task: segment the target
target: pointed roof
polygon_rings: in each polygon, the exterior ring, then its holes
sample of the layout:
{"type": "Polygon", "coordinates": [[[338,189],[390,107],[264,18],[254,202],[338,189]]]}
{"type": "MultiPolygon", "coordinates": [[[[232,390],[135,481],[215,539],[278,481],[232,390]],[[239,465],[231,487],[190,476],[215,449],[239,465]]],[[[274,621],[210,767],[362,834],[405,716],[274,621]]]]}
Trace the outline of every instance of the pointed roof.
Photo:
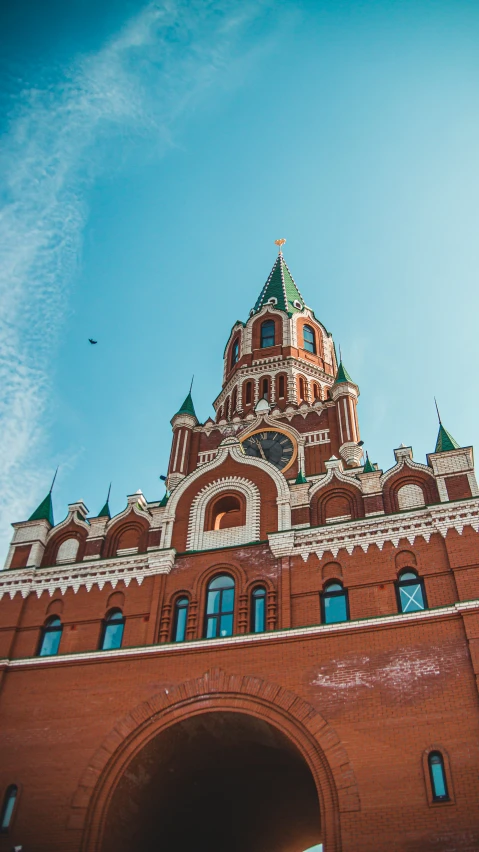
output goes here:
{"type": "Polygon", "coordinates": [[[47,520],[53,528],[54,524],[52,498],[51,489],[46,497],[42,501],[37,508],[28,519],[29,521],[42,520],[47,520]]]}
{"type": "Polygon", "coordinates": [[[363,468],[363,473],[370,473],[375,471],[374,465],[370,462],[369,457],[367,452],[366,454],[366,462],[363,468]]]}
{"type": "Polygon", "coordinates": [[[457,449],[461,446],[457,442],[444,427],[440,422],[439,427],[438,435],[436,443],[435,452],[438,453],[449,451],[452,450],[457,449]]]}
{"type": "Polygon", "coordinates": [[[341,359],[338,369],[335,380],[335,384],[347,382],[355,384],[352,379],[343,365],[342,361],[341,359]]]}
{"type": "Polygon", "coordinates": [[[300,468],[295,481],[295,484],[303,484],[307,483],[307,479],[304,474],[301,468],[300,468]]]}
{"type": "Polygon", "coordinates": [[[169,498],[168,492],[166,490],[165,494],[161,500],[159,504],[160,507],[162,507],[166,506],[169,498]]]}
{"type": "Polygon", "coordinates": [[[253,309],[254,313],[258,312],[273,296],[276,300],[275,308],[286,312],[290,317],[296,312],[304,309],[305,305],[304,301],[285,261],[281,250],[276,259],[270,274],[253,309]],[[297,307],[294,302],[300,303],[301,307],[297,307]]]}
{"type": "Polygon", "coordinates": [[[111,518],[111,514],[109,506],[109,502],[108,497],[104,505],[98,514],[97,517],[106,517],[111,518]]]}
{"type": "Polygon", "coordinates": [[[195,411],[191,393],[191,389],[180,408],[175,414],[187,414],[192,416],[196,418],[196,413],[195,411]]]}

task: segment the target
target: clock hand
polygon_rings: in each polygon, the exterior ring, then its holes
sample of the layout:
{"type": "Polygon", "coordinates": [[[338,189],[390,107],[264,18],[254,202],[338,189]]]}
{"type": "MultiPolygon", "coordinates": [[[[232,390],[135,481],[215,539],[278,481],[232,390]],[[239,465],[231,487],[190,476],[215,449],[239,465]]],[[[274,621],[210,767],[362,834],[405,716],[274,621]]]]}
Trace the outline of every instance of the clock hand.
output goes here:
{"type": "Polygon", "coordinates": [[[267,459],[265,455],[261,444],[258,439],[254,438],[254,442],[255,442],[258,448],[263,459],[264,460],[266,461],[267,459]]]}

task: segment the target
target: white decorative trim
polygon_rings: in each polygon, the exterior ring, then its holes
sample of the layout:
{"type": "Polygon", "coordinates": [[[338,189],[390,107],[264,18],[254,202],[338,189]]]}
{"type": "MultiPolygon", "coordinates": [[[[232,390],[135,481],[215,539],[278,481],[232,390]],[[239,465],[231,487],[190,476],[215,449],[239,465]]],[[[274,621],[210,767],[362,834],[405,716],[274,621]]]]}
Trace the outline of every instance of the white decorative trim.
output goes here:
{"type": "Polygon", "coordinates": [[[342,462],[336,459],[336,464],[333,466],[330,460],[325,463],[327,468],[327,474],[322,475],[320,479],[313,484],[310,493],[310,503],[313,497],[318,494],[321,490],[330,484],[335,478],[341,483],[354,486],[362,494],[362,485],[356,478],[344,473],[342,469],[342,462]]]}
{"type": "MultiPolygon", "coordinates": [[[[398,454],[400,461],[382,475],[380,482],[382,490],[388,480],[406,467],[413,471],[425,473],[435,481],[436,481],[432,470],[426,465],[419,463],[413,461],[411,457],[399,456],[399,452],[398,454]]],[[[405,450],[410,448],[404,448],[405,450]]]]}
{"type": "Polygon", "coordinates": [[[361,547],[365,553],[373,543],[381,550],[386,542],[390,542],[397,548],[401,539],[406,539],[413,547],[415,539],[421,537],[428,543],[433,533],[438,533],[445,538],[448,531],[454,529],[461,535],[465,526],[470,526],[477,533],[479,529],[479,499],[473,498],[467,500],[457,501],[446,506],[437,505],[418,510],[408,510],[388,516],[382,515],[303,530],[273,533],[268,536],[270,548],[275,557],[300,555],[306,563],[310,553],[315,553],[319,559],[329,550],[335,559],[340,550],[346,550],[350,556],[355,547],[361,547]]]}
{"type": "Polygon", "coordinates": [[[244,478],[233,476],[219,479],[208,484],[198,493],[192,502],[189,519],[187,543],[187,550],[202,550],[212,548],[218,548],[260,540],[260,491],[254,483],[244,478]],[[246,498],[246,523],[241,526],[216,530],[205,530],[205,515],[207,506],[213,498],[226,491],[238,491],[246,498]]]}
{"type": "Polygon", "coordinates": [[[204,451],[198,453],[198,465],[201,465],[211,461],[215,458],[217,451],[216,449],[212,450],[204,451]]]}
{"type": "Polygon", "coordinates": [[[400,613],[331,624],[325,624],[253,634],[241,634],[221,638],[196,640],[177,643],[166,643],[108,650],[102,650],[18,659],[0,659],[0,666],[15,669],[64,665],[86,662],[131,658],[142,656],[161,655],[173,653],[183,655],[189,651],[203,650],[208,655],[212,649],[251,644],[292,641],[296,639],[335,634],[353,633],[357,631],[395,627],[407,627],[436,619],[451,618],[479,610],[479,599],[470,601],[458,602],[453,605],[409,613],[400,613]]]}
{"type": "Polygon", "coordinates": [[[47,569],[20,569],[0,572],[0,600],[5,594],[13,598],[19,592],[24,599],[32,592],[39,597],[46,590],[51,598],[57,590],[64,594],[70,588],[76,594],[80,588],[86,588],[89,592],[95,584],[100,590],[108,583],[114,588],[121,581],[128,587],[132,579],[141,585],[145,577],[171,572],[175,558],[175,551],[171,549],[120,559],[116,558],[88,563],[83,562],[61,567],[57,566],[47,569]]]}
{"type": "Polygon", "coordinates": [[[326,443],[330,443],[330,430],[328,429],[311,432],[302,434],[305,440],[306,446],[326,443]]]}

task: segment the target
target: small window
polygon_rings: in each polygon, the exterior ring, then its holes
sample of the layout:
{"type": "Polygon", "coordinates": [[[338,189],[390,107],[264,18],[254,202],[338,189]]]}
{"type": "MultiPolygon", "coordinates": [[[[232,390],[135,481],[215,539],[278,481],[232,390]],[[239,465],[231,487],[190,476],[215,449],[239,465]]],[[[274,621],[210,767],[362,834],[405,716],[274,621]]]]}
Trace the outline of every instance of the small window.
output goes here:
{"type": "Polygon", "coordinates": [[[239,356],[239,341],[237,338],[234,343],[232,348],[231,361],[231,367],[232,367],[237,363],[239,356]]]}
{"type": "Polygon", "coordinates": [[[431,752],[428,757],[428,763],[433,797],[433,801],[448,801],[449,797],[443,758],[441,752],[431,752]]]}
{"type": "Polygon", "coordinates": [[[315,400],[320,400],[320,389],[318,384],[316,383],[314,383],[313,388],[313,395],[315,400]]]}
{"type": "Polygon", "coordinates": [[[117,649],[121,647],[125,623],[125,619],[121,610],[117,609],[109,611],[103,623],[100,645],[100,649],[107,650],[117,649]]]}
{"type": "Polygon", "coordinates": [[[245,394],[245,403],[246,405],[250,405],[252,401],[252,383],[253,382],[249,381],[246,383],[245,394]]]}
{"type": "Polygon", "coordinates": [[[397,584],[397,594],[399,611],[404,613],[425,610],[427,606],[424,587],[422,579],[418,577],[417,572],[410,570],[404,570],[400,575],[397,584]]]}
{"type": "Polygon", "coordinates": [[[52,616],[46,621],[42,631],[37,656],[52,656],[58,654],[59,647],[62,633],[62,626],[60,618],[57,616],[52,616]]]}
{"type": "Polygon", "coordinates": [[[220,575],[209,583],[207,595],[206,618],[205,632],[206,638],[225,637],[233,635],[234,607],[235,585],[233,579],[226,575],[220,575]]]}
{"type": "Polygon", "coordinates": [[[5,794],[1,813],[0,828],[0,833],[7,833],[11,824],[11,822],[15,806],[18,792],[18,787],[15,785],[9,785],[5,794]]]}
{"type": "Polygon", "coordinates": [[[321,596],[322,622],[326,624],[330,624],[349,620],[347,593],[342,584],[336,581],[332,581],[326,585],[321,596]]]}
{"type": "Polygon", "coordinates": [[[306,325],[303,328],[304,349],[316,355],[316,350],[315,337],[314,330],[310,326],[306,325]]]}
{"type": "Polygon", "coordinates": [[[235,387],[233,391],[232,398],[232,416],[236,410],[237,406],[237,388],[235,387]]]}
{"type": "Polygon", "coordinates": [[[267,378],[262,379],[262,398],[268,399],[269,393],[269,383],[267,378]]]}
{"type": "Polygon", "coordinates": [[[278,387],[278,398],[284,399],[285,395],[285,377],[282,375],[279,376],[278,387]]]}
{"type": "Polygon", "coordinates": [[[273,320],[267,320],[261,324],[261,336],[260,347],[265,348],[270,347],[275,345],[275,324],[273,320]]]}
{"type": "Polygon", "coordinates": [[[183,642],[186,638],[186,634],[189,602],[187,597],[182,597],[177,599],[175,606],[175,610],[173,630],[172,637],[174,642],[183,642]]]}
{"type": "Polygon", "coordinates": [[[263,587],[257,587],[252,591],[251,612],[251,630],[255,633],[260,633],[265,631],[266,627],[266,589],[263,587]]]}
{"type": "Polygon", "coordinates": [[[299,393],[300,401],[304,401],[305,399],[305,382],[304,380],[301,376],[299,379],[299,393]]]}
{"type": "Polygon", "coordinates": [[[234,527],[241,526],[246,523],[245,510],[244,502],[237,496],[233,494],[228,494],[214,500],[208,507],[205,518],[205,530],[217,530],[234,527]]]}

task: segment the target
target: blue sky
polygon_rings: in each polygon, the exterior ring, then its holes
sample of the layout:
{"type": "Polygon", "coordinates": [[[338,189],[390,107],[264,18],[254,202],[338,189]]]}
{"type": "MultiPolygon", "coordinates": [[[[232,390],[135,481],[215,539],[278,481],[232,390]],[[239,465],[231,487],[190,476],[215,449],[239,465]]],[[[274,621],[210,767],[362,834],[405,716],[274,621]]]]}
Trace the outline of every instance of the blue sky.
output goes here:
{"type": "Polygon", "coordinates": [[[67,503],[83,498],[93,515],[99,512],[112,479],[112,510],[124,509],[126,495],[141,487],[147,499],[161,498],[170,445],[170,418],[180,405],[195,373],[194,398],[198,416],[205,421],[221,385],[223,347],[234,320],[246,318],[275,260],[274,238],[287,237],[285,256],[303,296],[342,347],[345,365],[360,387],[360,426],[370,457],[384,469],[394,463],[392,450],[402,442],[413,445],[416,461],[434,449],[437,427],[433,396],[437,396],[445,425],[462,445],[476,443],[479,436],[476,392],[479,192],[479,5],[463,0],[366,0],[362,2],[197,0],[145,3],[133,0],[16,1],[0,11],[2,94],[0,116],[0,422],[0,545],[3,553],[10,536],[9,522],[26,518],[45,494],[55,467],[61,465],[53,497],[57,522],[65,516],[67,503]]]}

